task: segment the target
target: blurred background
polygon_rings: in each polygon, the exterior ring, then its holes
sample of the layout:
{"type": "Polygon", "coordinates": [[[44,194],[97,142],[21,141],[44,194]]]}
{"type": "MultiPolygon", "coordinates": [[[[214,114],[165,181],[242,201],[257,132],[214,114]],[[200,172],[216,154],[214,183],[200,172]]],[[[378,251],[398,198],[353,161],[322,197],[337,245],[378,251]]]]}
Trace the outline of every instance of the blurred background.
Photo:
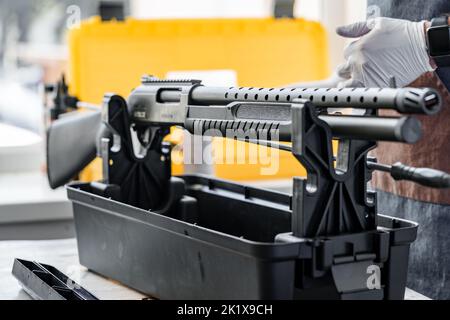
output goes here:
{"type": "MultiPolygon", "coordinates": [[[[66,197],[64,189],[53,191],[49,189],[45,174],[45,115],[43,93],[44,84],[58,81],[63,73],[67,73],[70,58],[67,37],[68,31],[72,28],[77,28],[80,22],[99,13],[100,0],[0,0],[0,239],[27,239],[73,237],[73,227],[71,223],[71,209],[66,197]]],[[[144,20],[173,19],[264,18],[274,16],[275,0],[128,0],[122,1],[124,16],[144,20]]],[[[366,1],[358,0],[296,0],[293,12],[295,17],[320,23],[326,31],[327,53],[328,60],[322,62],[327,71],[316,78],[308,78],[308,80],[320,80],[327,77],[343,59],[342,54],[346,41],[336,36],[334,31],[337,26],[366,19],[366,1]]],[[[297,56],[302,59],[301,53],[297,56]]]]}

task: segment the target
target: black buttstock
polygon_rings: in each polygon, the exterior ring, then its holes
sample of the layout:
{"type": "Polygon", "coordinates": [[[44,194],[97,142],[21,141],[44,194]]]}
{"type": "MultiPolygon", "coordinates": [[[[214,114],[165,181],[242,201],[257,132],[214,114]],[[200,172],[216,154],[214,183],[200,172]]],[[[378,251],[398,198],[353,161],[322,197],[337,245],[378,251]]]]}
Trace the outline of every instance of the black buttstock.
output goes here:
{"type": "Polygon", "coordinates": [[[96,158],[96,149],[97,135],[101,122],[101,111],[97,112],[78,112],[67,115],[53,122],[47,132],[47,171],[49,183],[51,188],[55,189],[68,183],[90,163],[96,158]]]}

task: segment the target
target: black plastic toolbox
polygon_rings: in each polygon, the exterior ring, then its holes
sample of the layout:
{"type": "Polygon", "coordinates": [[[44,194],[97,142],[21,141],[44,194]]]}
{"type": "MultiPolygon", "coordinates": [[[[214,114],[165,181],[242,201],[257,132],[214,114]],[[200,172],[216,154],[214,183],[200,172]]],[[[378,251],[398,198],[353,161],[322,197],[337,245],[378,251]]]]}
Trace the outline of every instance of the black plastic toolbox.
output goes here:
{"type": "Polygon", "coordinates": [[[196,213],[188,222],[141,209],[93,194],[90,184],[73,184],[68,187],[68,195],[73,204],[80,263],[90,269],[158,299],[403,299],[405,287],[410,244],[416,239],[417,224],[411,222],[382,215],[378,216],[378,230],[359,233],[309,239],[302,239],[291,236],[291,195],[254,188],[202,176],[182,176],[186,186],[186,196],[193,201],[196,213]],[[367,272],[369,266],[377,266],[381,271],[380,287],[367,287],[367,280],[371,274],[367,272]]]}

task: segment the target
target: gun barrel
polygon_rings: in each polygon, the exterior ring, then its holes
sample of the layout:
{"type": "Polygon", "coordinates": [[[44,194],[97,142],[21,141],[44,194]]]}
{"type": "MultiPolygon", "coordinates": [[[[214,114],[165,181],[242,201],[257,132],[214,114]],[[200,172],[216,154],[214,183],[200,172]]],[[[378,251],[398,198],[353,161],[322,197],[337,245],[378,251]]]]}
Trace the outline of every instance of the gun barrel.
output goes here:
{"type": "MultiPolygon", "coordinates": [[[[374,109],[393,109],[401,113],[435,114],[441,109],[441,100],[439,95],[435,90],[428,88],[404,88],[400,89],[384,88],[345,88],[343,89],[331,88],[236,88],[196,86],[191,93],[191,99],[193,104],[207,105],[225,105],[229,103],[237,101],[248,102],[280,102],[289,103],[296,99],[305,99],[311,101],[316,107],[332,107],[374,109]]],[[[161,90],[158,97],[164,102],[180,102],[181,92],[174,90],[161,90]]]]}

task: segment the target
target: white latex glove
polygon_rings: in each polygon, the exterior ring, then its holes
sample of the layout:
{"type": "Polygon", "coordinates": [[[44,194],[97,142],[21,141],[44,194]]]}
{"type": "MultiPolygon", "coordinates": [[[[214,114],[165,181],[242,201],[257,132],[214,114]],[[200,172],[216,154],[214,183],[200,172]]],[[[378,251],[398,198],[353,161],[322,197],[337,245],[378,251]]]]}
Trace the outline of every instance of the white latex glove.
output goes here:
{"type": "Polygon", "coordinates": [[[386,18],[381,17],[337,28],[336,32],[340,35],[347,38],[360,38],[347,46],[344,52],[346,63],[338,67],[338,75],[346,80],[339,83],[337,87],[389,87],[393,76],[397,87],[403,87],[411,83],[424,73],[434,70],[430,63],[430,59],[427,52],[424,28],[425,21],[419,22],[413,22],[405,20],[386,18]]]}

